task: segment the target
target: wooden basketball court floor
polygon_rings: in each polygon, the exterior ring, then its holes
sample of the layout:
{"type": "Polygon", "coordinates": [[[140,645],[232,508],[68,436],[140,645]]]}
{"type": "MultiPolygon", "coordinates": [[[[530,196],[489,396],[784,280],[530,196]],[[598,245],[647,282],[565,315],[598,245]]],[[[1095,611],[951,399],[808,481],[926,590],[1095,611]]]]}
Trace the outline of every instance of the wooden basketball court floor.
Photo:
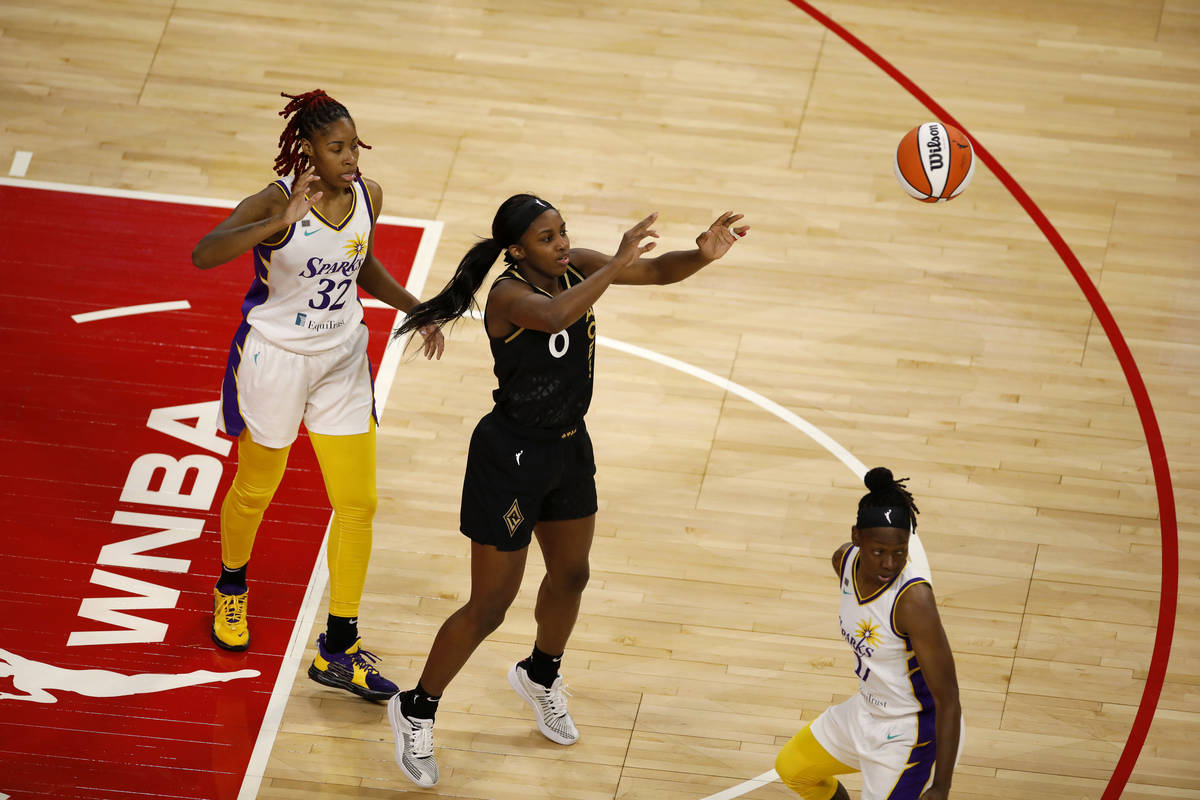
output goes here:
{"type": "MultiPolygon", "coordinates": [[[[935,113],[804,7],[780,0],[713,2],[359,2],[8,0],[0,8],[0,160],[28,179],[236,200],[266,184],[280,126],[278,92],[322,87],[348,105],[368,143],[361,167],[385,188],[385,212],[446,223],[428,287],[438,287],[508,194],[534,190],[561,207],[576,244],[611,251],[624,227],[657,209],[662,248],[685,247],[721,210],[742,210],[754,229],[724,260],[676,287],[614,287],[598,303],[597,391],[589,421],[597,451],[601,503],[590,588],[564,668],[583,739],[569,750],[544,741],[503,679],[508,665],[528,651],[539,565],[532,557],[525,586],[502,629],[483,645],[445,696],[436,731],[442,783],[417,792],[396,769],[383,708],[325,691],[298,672],[272,748],[244,793],[261,797],[668,798],[791,797],[779,783],[740,785],[770,769],[779,746],[824,708],[856,688],[839,636],[828,554],[846,538],[860,486],[852,465],[884,465],[911,477],[938,598],[957,661],[967,728],[953,798],[1200,798],[1199,560],[1200,454],[1200,3],[1177,0],[911,3],[823,0],[818,9],[874,50],[970,132],[988,155],[963,197],[931,207],[905,197],[892,176],[891,153],[902,133],[935,113]],[[1103,300],[1089,299],[1066,265],[1074,259],[1103,300]],[[820,444],[811,432],[831,438],[850,458],[820,444]]],[[[440,364],[408,359],[399,367],[381,430],[376,544],[361,618],[367,642],[399,684],[413,683],[439,623],[467,597],[467,542],[456,530],[461,471],[470,428],[490,404],[490,360],[478,322],[460,323],[440,364]]]]}

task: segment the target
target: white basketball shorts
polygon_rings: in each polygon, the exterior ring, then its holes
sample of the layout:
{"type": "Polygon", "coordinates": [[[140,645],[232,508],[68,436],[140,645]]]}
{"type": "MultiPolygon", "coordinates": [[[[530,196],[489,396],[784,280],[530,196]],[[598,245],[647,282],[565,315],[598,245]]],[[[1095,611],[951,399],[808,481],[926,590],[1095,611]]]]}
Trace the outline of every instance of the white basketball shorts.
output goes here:
{"type": "Polygon", "coordinates": [[[375,410],[372,381],[367,353],[368,329],[360,324],[357,331],[344,343],[328,351],[314,355],[300,355],[275,346],[252,327],[246,336],[235,375],[237,402],[235,407],[224,397],[230,382],[223,388],[218,425],[222,431],[235,436],[245,427],[255,442],[269,448],[285,448],[295,440],[301,419],[310,432],[329,435],[354,435],[368,432],[375,410]]]}
{"type": "MultiPolygon", "coordinates": [[[[811,725],[813,736],[828,753],[839,761],[861,772],[863,781],[861,800],[916,800],[932,781],[936,749],[933,710],[891,718],[878,715],[868,701],[857,692],[853,697],[824,711],[811,725]]],[[[965,736],[960,733],[957,759],[961,754],[965,736]]]]}

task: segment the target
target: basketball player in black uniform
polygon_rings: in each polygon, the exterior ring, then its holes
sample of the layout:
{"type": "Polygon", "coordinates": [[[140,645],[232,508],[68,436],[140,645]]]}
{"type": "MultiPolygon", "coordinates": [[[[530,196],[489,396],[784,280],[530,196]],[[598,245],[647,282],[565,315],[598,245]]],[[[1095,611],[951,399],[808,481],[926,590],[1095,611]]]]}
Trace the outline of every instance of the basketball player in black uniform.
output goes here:
{"type": "Polygon", "coordinates": [[[748,227],[732,227],[743,215],[726,212],[696,238],[697,248],[644,258],[654,246],[654,213],[624,233],[615,256],[571,247],[563,217],[547,201],[523,193],[505,200],[494,217],[491,236],[469,250],[443,292],[412,309],[396,335],[457,319],[465,313],[497,258],[503,254],[507,267],[489,289],[484,318],[498,380],[494,409],[478,423],[470,443],[461,502],[461,531],[472,540],[472,583],[469,601],[446,620],[437,634],[417,687],[391,697],[387,712],[396,737],[396,760],[408,778],[422,787],[438,782],[432,731],[438,700],[478,645],[500,625],[520,586],[531,537],[537,537],[546,568],[535,606],[537,632],[532,654],[509,669],[509,684],[534,710],[540,732],[557,744],[572,745],[580,736],[567,709],[559,665],[579,611],[581,595],[589,577],[589,557],[597,507],[594,455],[584,420],[592,395],[596,322],[591,306],[611,284],[666,284],[680,281],[724,255],[748,227]]]}

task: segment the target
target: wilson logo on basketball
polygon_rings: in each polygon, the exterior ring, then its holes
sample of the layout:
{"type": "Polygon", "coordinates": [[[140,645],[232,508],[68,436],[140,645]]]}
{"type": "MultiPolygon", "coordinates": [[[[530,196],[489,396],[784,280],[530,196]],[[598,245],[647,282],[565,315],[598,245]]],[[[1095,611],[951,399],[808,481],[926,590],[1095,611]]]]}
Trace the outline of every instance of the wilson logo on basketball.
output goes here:
{"type": "Polygon", "coordinates": [[[894,169],[897,180],[909,195],[926,203],[944,202],[960,194],[970,182],[974,171],[974,159],[970,141],[962,132],[951,126],[936,122],[927,122],[909,131],[902,139],[895,154],[894,169]]]}
{"type": "Polygon", "coordinates": [[[930,169],[935,170],[942,169],[943,164],[941,139],[939,128],[935,125],[931,125],[929,129],[929,138],[926,144],[926,159],[930,169]]]}

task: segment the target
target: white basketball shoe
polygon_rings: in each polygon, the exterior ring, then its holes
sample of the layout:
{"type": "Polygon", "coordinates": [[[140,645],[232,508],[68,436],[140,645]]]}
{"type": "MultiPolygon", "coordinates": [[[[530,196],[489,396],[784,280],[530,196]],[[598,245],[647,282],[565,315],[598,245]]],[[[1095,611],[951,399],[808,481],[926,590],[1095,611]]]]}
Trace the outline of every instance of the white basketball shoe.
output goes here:
{"type": "Polygon", "coordinates": [[[408,717],[402,714],[400,694],[391,695],[387,705],[387,715],[395,737],[395,758],[402,771],[412,782],[421,787],[433,787],[439,780],[438,768],[433,753],[433,720],[408,717]]]}
{"type": "Polygon", "coordinates": [[[538,727],[542,734],[552,741],[562,745],[573,745],[579,738],[579,733],[567,708],[567,692],[561,676],[557,677],[551,687],[545,687],[530,678],[526,669],[521,663],[517,663],[508,671],[508,681],[517,694],[534,709],[538,727]]]}

